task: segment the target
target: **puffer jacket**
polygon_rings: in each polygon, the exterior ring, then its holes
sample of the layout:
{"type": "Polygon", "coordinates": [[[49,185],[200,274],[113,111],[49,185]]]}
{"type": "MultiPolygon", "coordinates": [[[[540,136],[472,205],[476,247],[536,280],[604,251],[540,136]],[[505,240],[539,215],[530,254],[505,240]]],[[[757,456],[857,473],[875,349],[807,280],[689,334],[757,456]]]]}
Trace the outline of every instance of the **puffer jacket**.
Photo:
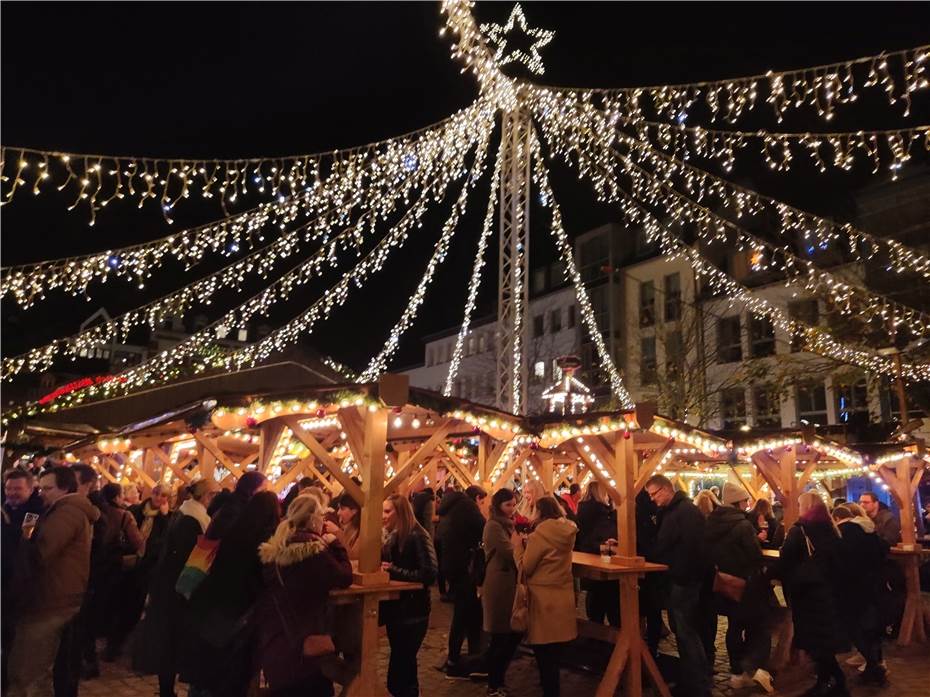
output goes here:
{"type": "Polygon", "coordinates": [[[89,580],[92,526],[101,514],[86,496],[75,493],[66,495],[53,504],[38,522],[33,536],[29,541],[29,557],[35,569],[34,587],[30,590],[28,607],[24,608],[23,615],[33,618],[65,614],[72,615],[77,613],[83,601],[89,580]]]}
{"type": "Polygon", "coordinates": [[[437,533],[442,545],[442,569],[447,578],[454,581],[468,573],[468,564],[471,556],[481,543],[485,520],[476,502],[462,492],[452,491],[444,495],[437,511],[441,519],[437,533]]]}
{"type": "Polygon", "coordinates": [[[743,513],[733,506],[722,505],[714,509],[708,517],[705,526],[705,537],[706,553],[713,564],[722,572],[746,579],[759,573],[763,559],[760,545],[753,526],[743,513]]]}
{"type": "Polygon", "coordinates": [[[432,540],[425,530],[417,523],[400,545],[396,534],[392,534],[382,549],[382,560],[390,563],[388,571],[391,580],[421,583],[425,587],[417,590],[401,592],[399,600],[383,602],[381,606],[381,617],[384,622],[403,621],[407,620],[414,621],[428,617],[431,609],[429,588],[436,580],[438,569],[436,554],[432,540]]]}
{"type": "Polygon", "coordinates": [[[704,558],[703,545],[705,518],[683,492],[677,491],[667,506],[659,509],[658,518],[658,531],[651,561],[669,565],[668,575],[672,582],[681,585],[699,584],[705,579],[708,566],[704,558]]]}
{"type": "Polygon", "coordinates": [[[320,670],[318,660],[303,656],[302,643],[306,635],[330,634],[329,609],[329,594],[331,590],[348,587],[352,581],[352,567],[346,550],[338,540],[329,545],[319,536],[307,531],[297,531],[283,544],[273,538],[259,547],[259,558],[262,563],[265,586],[257,604],[254,617],[258,632],[258,653],[264,674],[273,690],[299,685],[320,670]]]}

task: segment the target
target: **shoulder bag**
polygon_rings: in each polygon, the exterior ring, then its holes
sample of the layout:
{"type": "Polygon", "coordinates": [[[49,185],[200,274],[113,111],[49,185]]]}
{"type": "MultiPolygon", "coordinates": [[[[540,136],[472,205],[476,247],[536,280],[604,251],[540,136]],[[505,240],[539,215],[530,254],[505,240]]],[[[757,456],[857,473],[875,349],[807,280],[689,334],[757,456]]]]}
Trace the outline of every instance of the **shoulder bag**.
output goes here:
{"type": "Polygon", "coordinates": [[[520,563],[514,597],[510,622],[511,628],[514,632],[526,632],[528,627],[528,609],[529,601],[525,575],[522,564],[520,563]]]}

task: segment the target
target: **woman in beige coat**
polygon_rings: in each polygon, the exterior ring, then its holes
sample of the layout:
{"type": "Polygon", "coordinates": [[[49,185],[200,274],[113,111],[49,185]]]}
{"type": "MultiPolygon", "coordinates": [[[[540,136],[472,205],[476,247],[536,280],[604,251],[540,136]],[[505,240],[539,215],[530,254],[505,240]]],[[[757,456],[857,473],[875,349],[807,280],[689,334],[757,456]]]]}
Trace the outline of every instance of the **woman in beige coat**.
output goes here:
{"type": "Polygon", "coordinates": [[[577,630],[572,568],[572,555],[577,529],[574,523],[564,517],[563,509],[553,497],[545,496],[536,501],[537,522],[533,532],[528,537],[522,562],[528,590],[528,622],[527,643],[533,646],[540,675],[543,697],[558,697],[560,692],[559,660],[563,644],[576,638],[577,630]]]}
{"type": "Polygon", "coordinates": [[[511,489],[499,489],[491,498],[490,517],[484,528],[482,541],[486,558],[486,573],[482,588],[483,628],[492,637],[487,651],[488,697],[502,697],[506,695],[505,680],[506,672],[522,636],[511,629],[511,618],[517,579],[517,563],[515,559],[515,549],[523,551],[522,538],[515,531],[513,518],[516,508],[516,497],[511,489]]]}

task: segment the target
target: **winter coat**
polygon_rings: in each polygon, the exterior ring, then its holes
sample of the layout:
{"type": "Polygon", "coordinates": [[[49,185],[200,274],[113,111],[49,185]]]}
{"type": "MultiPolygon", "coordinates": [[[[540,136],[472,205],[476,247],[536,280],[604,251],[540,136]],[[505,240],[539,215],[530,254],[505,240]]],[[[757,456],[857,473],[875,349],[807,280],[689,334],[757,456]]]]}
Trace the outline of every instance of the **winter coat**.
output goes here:
{"type": "Polygon", "coordinates": [[[843,550],[840,538],[830,521],[800,521],[792,526],[787,535],[773,574],[782,579],[784,592],[791,608],[794,625],[794,646],[810,653],[837,652],[846,647],[840,617],[840,589],[845,582],[843,550]],[[805,533],[813,548],[813,557],[808,556],[805,533]]]}
{"type": "Polygon", "coordinates": [[[567,642],[577,638],[577,629],[572,567],[572,553],[578,528],[570,521],[564,518],[542,520],[528,537],[526,549],[522,557],[522,564],[526,579],[528,594],[528,622],[527,643],[532,645],[567,642]]]}
{"type": "Polygon", "coordinates": [[[338,541],[328,546],[318,535],[300,530],[284,544],[276,543],[273,538],[259,547],[259,557],[263,565],[265,588],[258,602],[255,613],[258,635],[258,653],[262,669],[271,688],[276,690],[301,684],[319,672],[319,660],[303,656],[302,646],[304,638],[312,634],[331,634],[332,628],[329,619],[329,591],[348,587],[352,582],[352,567],[345,548],[338,541]]]}
{"type": "Polygon", "coordinates": [[[24,616],[34,619],[63,614],[73,616],[81,607],[87,587],[90,571],[90,560],[92,533],[92,526],[101,513],[85,496],[75,493],[66,495],[54,503],[39,520],[31,539],[25,542],[27,557],[35,575],[32,588],[28,591],[28,603],[22,610],[24,616]]]}
{"type": "Polygon", "coordinates": [[[421,491],[414,495],[412,502],[412,506],[416,519],[421,526],[429,533],[431,538],[435,538],[435,531],[433,519],[433,515],[435,510],[435,494],[428,491],[421,491]]]}
{"type": "Polygon", "coordinates": [[[668,576],[673,583],[681,585],[692,585],[701,583],[707,573],[707,566],[702,549],[703,543],[705,520],[703,515],[683,492],[677,491],[667,506],[659,509],[658,518],[658,530],[652,561],[669,565],[668,576]]]}
{"type": "Polygon", "coordinates": [[[468,573],[468,563],[471,556],[480,544],[485,523],[485,519],[475,501],[462,492],[452,491],[445,494],[438,508],[438,513],[441,519],[439,532],[442,548],[442,571],[449,580],[454,582],[468,573]]]}
{"type": "Polygon", "coordinates": [[[483,535],[483,543],[486,560],[486,570],[484,583],[482,587],[483,630],[490,633],[507,633],[512,631],[510,624],[517,578],[517,569],[511,537],[514,530],[513,520],[494,515],[485,525],[483,535]]]}
{"type": "Polygon", "coordinates": [[[143,540],[135,519],[127,509],[104,503],[100,510],[106,522],[106,528],[102,542],[104,560],[102,561],[109,571],[118,573],[121,568],[123,555],[137,554],[143,547],[143,540]]]}
{"type": "Polygon", "coordinates": [[[848,629],[865,620],[872,630],[877,628],[879,603],[885,591],[883,584],[883,569],[887,558],[889,546],[876,532],[874,522],[867,517],[856,517],[840,522],[838,526],[841,535],[842,557],[845,564],[845,582],[838,588],[842,616],[848,629]],[[856,612],[850,612],[849,608],[856,608],[856,612]]]}
{"type": "Polygon", "coordinates": [[[170,518],[170,513],[164,513],[152,506],[151,497],[139,504],[129,507],[129,511],[133,516],[144,542],[142,557],[139,568],[145,573],[149,572],[157,562],[160,555],[161,549],[170,518]]]}
{"type": "Polygon", "coordinates": [[[616,511],[612,506],[593,499],[585,499],[579,503],[577,512],[578,530],[576,545],[578,551],[596,554],[600,552],[600,545],[610,538],[616,539],[618,534],[616,511]]]}
{"type": "Polygon", "coordinates": [[[652,558],[657,538],[658,530],[657,524],[658,508],[650,498],[647,491],[643,488],[637,495],[635,501],[636,535],[636,542],[637,554],[646,558],[652,558]]]}
{"type": "Polygon", "coordinates": [[[21,506],[13,506],[7,502],[2,505],[4,515],[2,529],[2,555],[0,555],[0,566],[2,566],[2,591],[5,597],[15,571],[20,544],[23,539],[22,526],[26,513],[32,513],[41,516],[44,506],[38,493],[34,491],[30,498],[21,506]]]}
{"type": "Polygon", "coordinates": [[[902,536],[900,522],[888,507],[881,507],[873,520],[875,527],[875,532],[892,547],[902,541],[902,536]]]}
{"type": "Polygon", "coordinates": [[[730,505],[721,505],[712,511],[706,520],[705,529],[705,549],[708,560],[722,572],[746,579],[758,574],[761,569],[763,559],[760,545],[754,528],[743,512],[730,505]]]}
{"type": "Polygon", "coordinates": [[[409,620],[420,620],[428,617],[431,609],[429,588],[436,580],[438,570],[435,550],[431,538],[421,526],[415,525],[401,545],[395,533],[390,536],[387,543],[382,549],[382,560],[390,563],[388,573],[391,580],[421,583],[425,587],[417,590],[401,592],[399,600],[381,603],[381,617],[386,623],[409,620]]]}
{"type": "Polygon", "coordinates": [[[172,515],[165,533],[161,552],[151,575],[148,602],[145,613],[143,632],[145,646],[154,647],[151,658],[152,665],[144,667],[145,672],[177,672],[177,653],[182,637],[189,632],[188,625],[189,618],[188,601],[174,590],[177,579],[204,528],[196,518],[183,512],[183,508],[197,502],[185,503],[180,510],[172,515]]]}

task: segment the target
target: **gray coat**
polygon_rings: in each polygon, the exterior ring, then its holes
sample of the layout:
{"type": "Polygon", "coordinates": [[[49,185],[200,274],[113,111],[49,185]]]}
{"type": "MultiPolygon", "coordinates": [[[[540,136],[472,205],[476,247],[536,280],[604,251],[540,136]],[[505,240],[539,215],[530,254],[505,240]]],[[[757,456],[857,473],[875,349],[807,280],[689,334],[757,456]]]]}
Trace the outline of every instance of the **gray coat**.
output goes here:
{"type": "Polygon", "coordinates": [[[517,577],[517,569],[510,537],[513,527],[513,522],[496,516],[488,521],[483,530],[483,545],[487,563],[484,583],[482,587],[483,621],[483,630],[490,633],[502,633],[511,632],[510,622],[517,577]]]}
{"type": "Polygon", "coordinates": [[[897,517],[887,507],[881,507],[873,521],[875,525],[875,532],[891,546],[894,546],[902,541],[901,525],[897,517]]]}

